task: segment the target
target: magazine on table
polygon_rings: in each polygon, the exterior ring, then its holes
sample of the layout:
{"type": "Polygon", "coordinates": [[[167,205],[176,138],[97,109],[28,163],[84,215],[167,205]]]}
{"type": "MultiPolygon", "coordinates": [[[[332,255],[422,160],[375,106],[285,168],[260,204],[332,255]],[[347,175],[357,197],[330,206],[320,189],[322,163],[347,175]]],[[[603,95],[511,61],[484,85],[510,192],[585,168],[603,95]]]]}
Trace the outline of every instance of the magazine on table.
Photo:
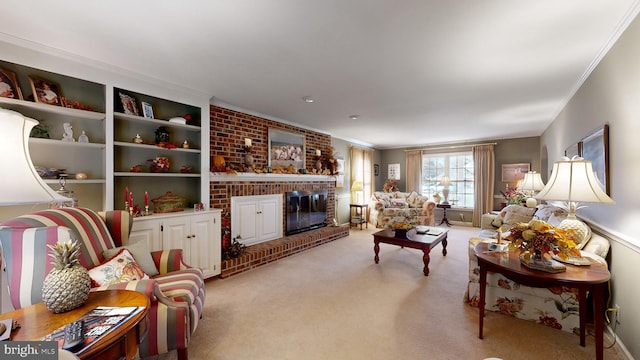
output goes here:
{"type": "MultiPolygon", "coordinates": [[[[110,331],[121,325],[129,318],[143,310],[145,308],[136,306],[126,307],[115,307],[99,306],[89,311],[78,319],[84,321],[84,344],[74,351],[77,352],[81,351],[110,331]]],[[[42,340],[49,341],[57,341],[60,349],[64,341],[64,332],[66,325],[64,325],[54,331],[50,334],[42,338],[42,340]]]]}

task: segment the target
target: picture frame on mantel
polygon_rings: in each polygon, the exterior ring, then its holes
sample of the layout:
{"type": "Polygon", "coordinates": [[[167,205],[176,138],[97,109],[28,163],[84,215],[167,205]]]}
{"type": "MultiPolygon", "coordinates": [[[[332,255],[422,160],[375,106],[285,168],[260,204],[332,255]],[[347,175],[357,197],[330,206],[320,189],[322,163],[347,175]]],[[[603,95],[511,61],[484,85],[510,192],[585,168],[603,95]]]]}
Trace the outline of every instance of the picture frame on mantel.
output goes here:
{"type": "Polygon", "coordinates": [[[293,165],[296,170],[306,169],[306,158],[305,135],[271,128],[268,131],[268,143],[269,155],[268,166],[272,169],[282,168],[285,169],[293,165]]]}
{"type": "Polygon", "coordinates": [[[512,164],[502,164],[502,170],[501,181],[509,183],[516,183],[524,178],[524,174],[530,171],[530,163],[516,163],[512,164]]]}

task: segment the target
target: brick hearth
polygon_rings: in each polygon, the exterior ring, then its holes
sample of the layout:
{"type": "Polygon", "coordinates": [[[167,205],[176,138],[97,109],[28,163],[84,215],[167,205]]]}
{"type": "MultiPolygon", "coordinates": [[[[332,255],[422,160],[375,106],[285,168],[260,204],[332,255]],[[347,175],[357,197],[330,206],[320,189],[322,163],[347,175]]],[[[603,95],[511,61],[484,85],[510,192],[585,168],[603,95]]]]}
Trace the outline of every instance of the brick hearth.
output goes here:
{"type": "Polygon", "coordinates": [[[349,225],[335,227],[331,226],[285,237],[247,247],[244,255],[234,259],[227,260],[223,260],[220,277],[225,278],[269,263],[277,260],[329,242],[345,237],[349,235],[349,225]]]}

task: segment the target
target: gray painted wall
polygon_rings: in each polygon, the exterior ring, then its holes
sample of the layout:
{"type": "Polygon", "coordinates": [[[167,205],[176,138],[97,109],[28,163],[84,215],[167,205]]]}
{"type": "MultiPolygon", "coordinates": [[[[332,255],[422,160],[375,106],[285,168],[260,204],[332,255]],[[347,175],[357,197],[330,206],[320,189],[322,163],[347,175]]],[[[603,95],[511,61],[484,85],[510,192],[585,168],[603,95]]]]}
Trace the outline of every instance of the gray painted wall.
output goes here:
{"type": "MultiPolygon", "coordinates": [[[[508,139],[488,141],[497,143],[495,147],[495,158],[496,166],[494,190],[494,194],[499,195],[501,190],[505,189],[506,183],[501,182],[501,174],[502,164],[525,163],[529,163],[531,170],[541,172],[541,162],[540,141],[540,137],[526,137],[524,138],[508,139]]],[[[388,164],[399,163],[401,168],[401,178],[398,182],[401,191],[406,191],[406,154],[405,149],[380,150],[380,162],[381,173],[379,177],[380,181],[376,183],[376,190],[382,191],[382,186],[387,178],[388,164]]],[[[455,210],[451,210],[452,216],[447,216],[451,219],[458,221],[460,220],[460,213],[455,210]]],[[[471,222],[471,214],[468,212],[463,212],[466,222],[471,222]]],[[[500,204],[496,201],[494,208],[498,209],[500,204]]],[[[542,177],[546,181],[548,175],[543,174],[542,177]]]]}
{"type": "Polygon", "coordinates": [[[636,18],[551,125],[541,137],[542,157],[548,159],[547,170],[560,158],[567,147],[606,123],[609,123],[611,196],[617,203],[613,205],[590,204],[577,212],[579,216],[599,226],[614,236],[609,254],[612,297],[610,305],[619,304],[621,309],[621,322],[616,331],[621,342],[633,358],[640,359],[640,289],[638,277],[640,273],[640,241],[638,225],[640,218],[640,189],[637,185],[637,180],[640,175],[640,154],[637,149],[640,132],[640,55],[640,20],[636,18]]]}

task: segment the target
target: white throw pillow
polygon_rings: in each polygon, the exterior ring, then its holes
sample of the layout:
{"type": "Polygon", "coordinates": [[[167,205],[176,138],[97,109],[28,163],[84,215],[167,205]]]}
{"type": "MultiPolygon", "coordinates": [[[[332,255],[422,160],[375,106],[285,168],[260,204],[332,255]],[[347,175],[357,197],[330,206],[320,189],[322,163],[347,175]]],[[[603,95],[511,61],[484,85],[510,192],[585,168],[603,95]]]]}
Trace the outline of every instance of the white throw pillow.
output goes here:
{"type": "Polygon", "coordinates": [[[523,206],[517,205],[508,205],[500,214],[504,213],[503,224],[512,225],[523,222],[526,223],[531,220],[536,209],[534,208],[528,208],[523,206]]]}
{"type": "Polygon", "coordinates": [[[93,284],[96,286],[100,286],[145,279],[149,279],[149,276],[141,269],[127,249],[121,249],[119,253],[116,256],[89,270],[89,274],[93,284]]]}

